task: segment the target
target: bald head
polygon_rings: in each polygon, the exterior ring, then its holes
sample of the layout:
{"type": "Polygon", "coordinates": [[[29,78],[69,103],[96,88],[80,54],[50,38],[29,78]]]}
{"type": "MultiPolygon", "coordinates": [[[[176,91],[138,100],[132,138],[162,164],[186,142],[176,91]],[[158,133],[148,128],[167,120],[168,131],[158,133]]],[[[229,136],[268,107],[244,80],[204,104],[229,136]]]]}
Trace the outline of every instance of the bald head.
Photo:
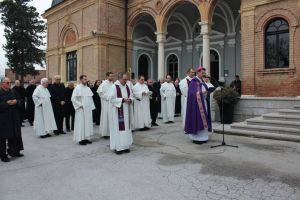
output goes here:
{"type": "Polygon", "coordinates": [[[5,90],[9,90],[11,85],[11,80],[9,78],[5,77],[1,79],[1,88],[5,90]]]}
{"type": "Polygon", "coordinates": [[[20,81],[18,80],[15,81],[15,86],[20,86],[20,81]]]}

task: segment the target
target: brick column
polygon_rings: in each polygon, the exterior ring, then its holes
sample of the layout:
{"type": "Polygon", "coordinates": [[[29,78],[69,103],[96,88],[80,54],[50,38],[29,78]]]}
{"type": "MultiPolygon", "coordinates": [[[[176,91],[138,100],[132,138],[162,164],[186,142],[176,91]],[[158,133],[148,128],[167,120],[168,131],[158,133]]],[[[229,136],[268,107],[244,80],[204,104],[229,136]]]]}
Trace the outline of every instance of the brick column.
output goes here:
{"type": "Polygon", "coordinates": [[[255,95],[255,64],[256,66],[255,57],[255,16],[254,10],[250,9],[248,10],[242,10],[241,13],[241,56],[242,54],[241,63],[241,70],[242,90],[242,94],[245,95],[255,95]]]}

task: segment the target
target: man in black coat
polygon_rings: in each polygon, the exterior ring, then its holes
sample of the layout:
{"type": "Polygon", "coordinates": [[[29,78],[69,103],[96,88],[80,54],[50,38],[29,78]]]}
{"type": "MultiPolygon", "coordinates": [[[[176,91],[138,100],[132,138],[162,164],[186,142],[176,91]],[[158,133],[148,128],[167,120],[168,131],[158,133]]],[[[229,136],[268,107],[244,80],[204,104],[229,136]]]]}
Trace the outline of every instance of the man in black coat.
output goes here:
{"type": "Polygon", "coordinates": [[[69,131],[74,130],[75,114],[75,110],[72,103],[71,98],[73,93],[74,87],[74,85],[71,81],[68,85],[65,90],[65,106],[64,110],[65,116],[65,120],[66,128],[67,132],[71,132],[69,131]],[[70,126],[70,117],[71,119],[71,129],[70,126]]]}
{"type": "Polygon", "coordinates": [[[66,134],[63,130],[64,111],[65,99],[65,88],[64,84],[61,83],[61,77],[58,75],[57,74],[54,78],[54,82],[52,85],[50,90],[49,91],[51,95],[51,100],[53,108],[55,120],[57,125],[57,130],[54,131],[54,134],[57,135],[62,134],[66,134]]]}
{"type": "Polygon", "coordinates": [[[154,87],[154,85],[153,80],[149,79],[147,82],[149,91],[153,92],[150,98],[150,107],[151,121],[152,119],[151,125],[154,126],[158,126],[158,124],[156,122],[157,117],[158,113],[159,105],[159,96],[158,98],[159,92],[158,87],[154,87]]]}
{"type": "Polygon", "coordinates": [[[17,97],[13,90],[10,89],[11,82],[9,78],[4,78],[1,80],[0,97],[0,125],[1,129],[0,134],[0,157],[1,161],[5,162],[9,162],[10,160],[8,157],[9,154],[12,157],[20,157],[25,156],[19,152],[24,149],[21,134],[21,127],[19,114],[18,107],[21,106],[21,101],[17,97]]]}
{"type": "Polygon", "coordinates": [[[92,89],[91,89],[94,95],[93,94],[93,99],[95,107],[95,110],[93,110],[93,122],[98,126],[100,125],[101,109],[101,100],[99,94],[98,95],[97,91],[101,83],[101,81],[100,80],[96,80],[94,85],[92,89]]]}
{"type": "Polygon", "coordinates": [[[231,82],[230,87],[234,89],[235,91],[239,93],[240,96],[242,92],[241,89],[242,86],[240,85],[242,84],[240,79],[239,75],[236,75],[235,78],[235,80],[231,82]]]}
{"type": "Polygon", "coordinates": [[[12,89],[18,97],[18,98],[20,101],[20,106],[18,108],[19,114],[21,125],[22,126],[24,125],[22,124],[25,119],[25,97],[26,97],[25,93],[26,93],[25,89],[21,84],[19,80],[17,80],[15,81],[15,85],[12,89]]]}
{"type": "Polygon", "coordinates": [[[33,93],[36,88],[36,85],[35,80],[31,80],[25,91],[26,97],[26,116],[31,126],[33,126],[34,119],[34,115],[35,107],[32,97],[33,93]]]}

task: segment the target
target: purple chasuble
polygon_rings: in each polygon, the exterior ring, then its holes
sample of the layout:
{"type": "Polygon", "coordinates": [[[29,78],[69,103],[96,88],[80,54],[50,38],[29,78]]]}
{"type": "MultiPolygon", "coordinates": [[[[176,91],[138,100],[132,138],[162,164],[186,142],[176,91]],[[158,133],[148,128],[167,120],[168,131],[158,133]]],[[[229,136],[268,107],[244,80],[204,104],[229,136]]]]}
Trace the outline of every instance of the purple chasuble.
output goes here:
{"type": "Polygon", "coordinates": [[[206,84],[202,81],[201,82],[199,78],[195,77],[190,82],[188,91],[187,102],[185,128],[185,133],[188,134],[198,134],[196,133],[205,129],[210,129],[211,127],[211,120],[210,120],[208,115],[207,108],[205,105],[206,99],[202,92],[202,85],[208,92],[208,88],[206,84]]]}
{"type": "MultiPolygon", "coordinates": [[[[125,129],[124,111],[123,110],[123,102],[120,108],[118,108],[118,117],[119,127],[119,131],[124,131],[125,129]]],[[[119,85],[116,85],[116,90],[118,99],[119,98],[123,98],[122,95],[121,89],[119,85]]],[[[128,98],[130,97],[130,91],[128,86],[126,84],[126,87],[128,98]]]]}

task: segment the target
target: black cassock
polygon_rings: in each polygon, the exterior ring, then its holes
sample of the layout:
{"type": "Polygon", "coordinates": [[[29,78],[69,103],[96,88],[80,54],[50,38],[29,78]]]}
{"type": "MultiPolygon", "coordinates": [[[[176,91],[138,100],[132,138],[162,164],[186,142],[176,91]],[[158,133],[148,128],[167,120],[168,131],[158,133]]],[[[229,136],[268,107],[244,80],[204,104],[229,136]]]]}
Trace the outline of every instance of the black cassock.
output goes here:
{"type": "Polygon", "coordinates": [[[12,88],[15,93],[18,97],[18,98],[20,101],[20,106],[18,106],[19,115],[20,119],[20,120],[22,123],[24,119],[25,121],[26,116],[25,101],[26,95],[26,91],[24,87],[22,86],[15,86],[12,88]]]}
{"type": "Polygon", "coordinates": [[[74,89],[70,89],[68,86],[66,89],[65,87],[65,105],[64,109],[65,113],[65,120],[66,128],[69,132],[69,130],[74,130],[75,114],[75,110],[72,103],[71,99],[72,95],[74,89]],[[70,117],[72,122],[70,129],[70,117]]]}
{"type": "Polygon", "coordinates": [[[93,110],[93,121],[96,125],[100,125],[100,121],[101,109],[101,100],[99,94],[97,92],[99,86],[97,86],[95,85],[92,89],[92,91],[94,95],[93,94],[93,99],[95,106],[95,108],[97,109],[93,110]]]}
{"type": "Polygon", "coordinates": [[[63,133],[63,129],[64,111],[64,105],[61,105],[61,101],[65,101],[65,88],[64,84],[57,84],[55,83],[51,85],[50,90],[52,106],[53,106],[54,115],[57,127],[57,131],[54,132],[58,133],[63,133]]]}
{"type": "Polygon", "coordinates": [[[159,102],[159,98],[158,93],[159,95],[159,90],[157,90],[157,87],[152,86],[148,86],[149,91],[153,92],[152,93],[150,100],[150,110],[151,118],[152,122],[150,123],[155,124],[156,122],[156,121],[160,105],[159,102]]]}
{"type": "Polygon", "coordinates": [[[160,113],[161,113],[161,99],[160,90],[161,86],[160,82],[157,82],[153,84],[153,88],[154,87],[156,91],[158,91],[157,95],[158,99],[158,105],[157,112],[160,113]]]}
{"type": "Polygon", "coordinates": [[[19,112],[18,110],[21,105],[21,102],[13,90],[10,90],[6,91],[2,89],[0,89],[0,125],[1,129],[0,134],[0,156],[6,156],[6,150],[9,155],[13,156],[19,154],[20,151],[24,149],[21,134],[21,125],[20,121],[19,112]],[[15,99],[17,100],[17,104],[13,106],[8,105],[7,102],[9,100],[13,100],[15,99]],[[8,148],[6,145],[6,140],[8,143],[8,148]]]}
{"type": "Polygon", "coordinates": [[[32,125],[34,120],[34,115],[35,105],[33,101],[32,96],[34,92],[35,88],[36,90],[36,85],[30,85],[26,88],[25,92],[26,90],[26,118],[27,118],[29,123],[32,125]]]}
{"type": "Polygon", "coordinates": [[[181,114],[181,95],[182,95],[179,85],[177,86],[174,85],[174,86],[176,90],[176,94],[175,109],[175,113],[176,115],[181,114]]]}

